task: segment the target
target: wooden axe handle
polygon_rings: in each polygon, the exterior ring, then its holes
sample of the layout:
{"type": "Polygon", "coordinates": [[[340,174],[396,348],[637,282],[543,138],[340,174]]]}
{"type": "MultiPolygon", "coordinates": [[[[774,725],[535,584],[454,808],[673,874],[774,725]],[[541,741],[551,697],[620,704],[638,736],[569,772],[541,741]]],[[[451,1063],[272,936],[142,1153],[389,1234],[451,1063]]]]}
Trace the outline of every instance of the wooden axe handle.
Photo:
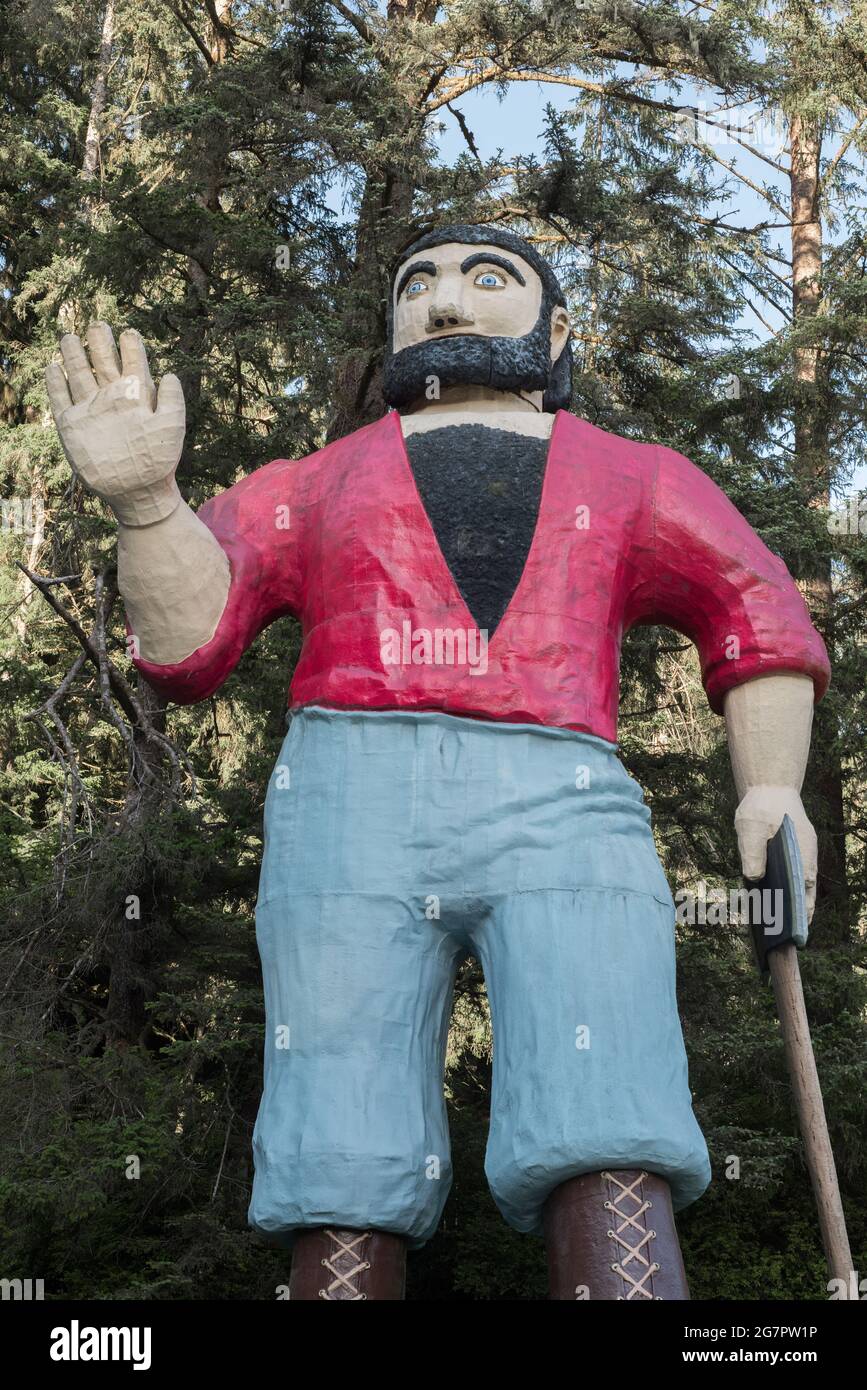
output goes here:
{"type": "Polygon", "coordinates": [[[853,1265],[838,1183],[806,1011],[796,947],[791,941],[768,951],[767,962],[775,994],[784,1041],[786,1058],[810,1175],[816,1201],[822,1239],[831,1277],[844,1280],[848,1291],[853,1265]]]}

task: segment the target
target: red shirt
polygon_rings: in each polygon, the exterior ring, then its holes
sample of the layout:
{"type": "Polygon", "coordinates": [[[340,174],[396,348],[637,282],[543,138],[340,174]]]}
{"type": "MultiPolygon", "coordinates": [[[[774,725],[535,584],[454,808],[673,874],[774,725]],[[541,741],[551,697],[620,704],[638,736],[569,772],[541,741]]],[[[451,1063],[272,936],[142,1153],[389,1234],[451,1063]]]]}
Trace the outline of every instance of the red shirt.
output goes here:
{"type": "Polygon", "coordinates": [[[258,633],[275,618],[290,612],[303,624],[303,649],[291,684],[290,704],[362,709],[438,709],[451,714],[573,728],[616,741],[620,651],[623,634],[637,623],[671,625],[697,644],[708,701],[719,714],[727,690],[755,677],[783,670],[811,676],[819,700],[831,675],[825,646],[786,567],[764,544],[720,489],[690,461],[670,448],[621,439],[561,410],[554,419],[534,537],[518,586],[490,641],[483,672],[477,631],[438,545],[416,486],[396,412],[297,462],[274,460],[210,501],[198,513],[229,556],[232,578],[228,601],[213,638],[182,662],[164,667],[141,659],[135,664],[152,685],[178,704],[201,700],[219,688],[258,633]]]}

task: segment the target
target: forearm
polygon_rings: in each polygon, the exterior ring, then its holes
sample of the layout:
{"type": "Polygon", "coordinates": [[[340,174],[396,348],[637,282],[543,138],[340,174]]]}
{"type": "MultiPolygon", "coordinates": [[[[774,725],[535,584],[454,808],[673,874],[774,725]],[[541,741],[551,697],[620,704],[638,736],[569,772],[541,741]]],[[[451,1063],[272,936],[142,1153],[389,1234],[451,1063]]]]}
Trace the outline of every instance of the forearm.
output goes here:
{"type": "Polygon", "coordinates": [[[812,678],[792,673],[758,677],[731,690],[725,698],[724,707],[732,766],[739,800],[735,821],[743,872],[748,880],[759,880],[765,872],[767,844],[779,828],[786,814],[792,820],[800,849],[804,873],[808,914],[812,916],[815,900],[817,868],[817,843],[814,829],[807,818],[800,797],[809,752],[814,702],[814,688],[812,678]]]}
{"type": "Polygon", "coordinates": [[[814,701],[814,689],[811,677],[785,673],[756,678],[732,689],[725,698],[724,709],[731,762],[738,795],[741,800],[751,788],[759,785],[790,788],[799,793],[802,785],[809,753],[814,701]]]}
{"type": "Polygon", "coordinates": [[[170,513],[149,525],[129,525],[119,519],[118,560],[118,581],[133,634],[137,640],[137,654],[148,661],[163,665],[178,663],[212,639],[226,604],[231,579],[228,558],[212,532],[200,520],[179,496],[170,513]]]}

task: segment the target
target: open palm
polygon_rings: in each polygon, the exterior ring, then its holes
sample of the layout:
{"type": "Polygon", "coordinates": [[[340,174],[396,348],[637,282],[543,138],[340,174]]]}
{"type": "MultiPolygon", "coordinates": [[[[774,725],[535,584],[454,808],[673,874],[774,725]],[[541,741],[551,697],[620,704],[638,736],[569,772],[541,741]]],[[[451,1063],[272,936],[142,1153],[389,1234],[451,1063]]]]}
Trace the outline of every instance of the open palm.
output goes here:
{"type": "Polygon", "coordinates": [[[144,343],[138,331],[127,329],[121,334],[119,354],[109,325],[95,321],[87,331],[88,354],[78,335],[66,334],[60,342],[61,361],[54,361],[47,369],[46,378],[51,407],[61,441],[74,473],[96,494],[113,505],[146,492],[172,478],[181,454],[185,429],[185,409],[181,383],[175,375],[165,375],[157,392],[150,374],[144,343]]]}

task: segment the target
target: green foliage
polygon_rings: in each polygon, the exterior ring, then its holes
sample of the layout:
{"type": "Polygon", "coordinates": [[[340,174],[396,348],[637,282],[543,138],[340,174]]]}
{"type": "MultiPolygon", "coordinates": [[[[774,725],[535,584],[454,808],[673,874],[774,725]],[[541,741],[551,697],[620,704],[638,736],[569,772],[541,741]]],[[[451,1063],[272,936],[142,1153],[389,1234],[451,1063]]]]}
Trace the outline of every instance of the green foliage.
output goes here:
{"type": "MultiPolygon", "coordinates": [[[[833,688],[823,708],[820,758],[841,777],[845,879],[818,911],[813,947],[802,955],[807,1001],[858,1269],[867,1270],[864,1119],[867,538],[828,536],[823,491],[795,465],[792,348],[815,341],[825,354],[818,391],[832,487],[841,491],[864,460],[864,331],[867,315],[861,136],[831,171],[821,315],[758,341],[742,326],[757,294],[779,295],[782,266],[766,226],[746,235],[720,203],[734,189],[707,151],[673,139],[670,115],[686,78],[812,113],[828,127],[863,105],[863,19],[847,11],[830,39],[803,7],[723,6],[704,24],[673,3],[583,8],[475,1],[414,7],[419,22],[374,12],[354,26],[328,0],[207,8],[226,17],[222,40],[202,7],[183,6],[204,51],[171,8],[117,1],[96,168],[87,168],[86,134],[95,109],[104,8],[70,0],[5,3],[0,53],[0,473],[3,497],[30,499],[35,525],[0,531],[0,854],[0,1241],[4,1276],[44,1278],[48,1298],[269,1299],[287,1279],[289,1258],[247,1230],[252,1130],[260,1092],[263,1009],[253,923],[265,785],[283,733],[286,682],[301,641],[288,619],[265,631],[213,701],[168,712],[165,727],[183,763],[136,742],[85,661],[56,705],[49,703],[82,653],[78,639],[15,565],[65,580],[51,590],[86,633],[95,630],[100,575],[110,595],[116,529],[107,509],[72,481],[47,409],[42,377],[60,331],[82,332],[93,317],[141,329],[157,376],[168,369],[182,376],[190,425],[179,481],[194,506],[273,456],[298,457],[382,411],[377,382],[389,268],[399,246],[435,221],[497,218],[545,238],[569,294],[576,332],[575,411],[611,431],[673,445],[707,469],[799,577],[834,568],[833,688]],[[580,87],[566,113],[548,112],[544,156],[481,158],[472,143],[452,166],[437,161],[429,129],[475,80],[508,95],[518,77],[537,71],[619,83],[619,97],[580,87]],[[742,386],[736,399],[720,389],[733,372],[742,386]]],[[[678,993],[697,1112],[713,1154],[714,1185],[679,1221],[694,1298],[822,1298],[826,1278],[771,997],[758,981],[737,928],[680,928],[678,993]]],[[[675,633],[640,629],[623,646],[621,752],[649,798],[660,852],[673,888],[738,884],[735,805],[722,727],[707,708],[693,654],[675,633]]],[[[408,1293],[413,1299],[541,1299],[546,1291],[543,1245],[504,1226],[484,1182],[492,1045],[483,980],[472,962],[460,978],[446,1074],[456,1178],[440,1232],[410,1259],[408,1293]]],[[[106,652],[138,695],[119,604],[107,602],[106,652]]],[[[839,816],[824,780],[809,777],[804,799],[821,833],[839,816]]]]}

